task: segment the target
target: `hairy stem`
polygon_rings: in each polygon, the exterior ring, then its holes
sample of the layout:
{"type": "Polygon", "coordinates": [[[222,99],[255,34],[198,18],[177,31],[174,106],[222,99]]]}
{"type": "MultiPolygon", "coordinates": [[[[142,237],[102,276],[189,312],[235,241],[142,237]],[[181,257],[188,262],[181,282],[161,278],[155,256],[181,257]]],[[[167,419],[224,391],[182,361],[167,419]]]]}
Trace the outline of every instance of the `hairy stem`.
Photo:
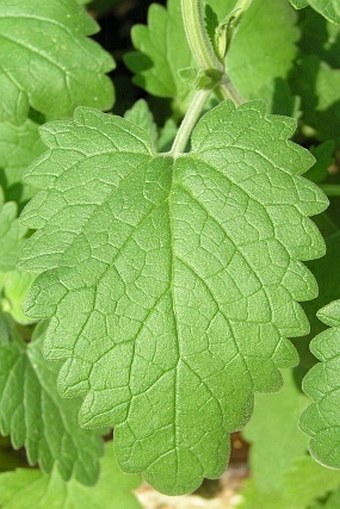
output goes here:
{"type": "Polygon", "coordinates": [[[238,106],[244,103],[246,101],[244,99],[238,91],[234,86],[229,78],[226,73],[225,73],[222,78],[219,87],[220,92],[224,100],[225,99],[231,99],[234,103],[237,107],[238,106]]]}
{"type": "Polygon", "coordinates": [[[223,73],[223,65],[218,58],[211,43],[206,30],[202,9],[201,0],[181,0],[182,16],[187,40],[193,56],[198,67],[203,70],[214,69],[219,70],[223,73]]]}
{"type": "Polygon", "coordinates": [[[235,6],[234,11],[239,11],[238,17],[244,13],[250,6],[253,0],[238,0],[237,4],[235,6]]]}
{"type": "Polygon", "coordinates": [[[186,114],[180,126],[172,146],[171,150],[169,154],[175,158],[184,152],[191,135],[192,131],[196,124],[202,112],[204,105],[208,98],[211,93],[211,90],[202,89],[202,90],[197,91],[193,98],[186,114]]]}

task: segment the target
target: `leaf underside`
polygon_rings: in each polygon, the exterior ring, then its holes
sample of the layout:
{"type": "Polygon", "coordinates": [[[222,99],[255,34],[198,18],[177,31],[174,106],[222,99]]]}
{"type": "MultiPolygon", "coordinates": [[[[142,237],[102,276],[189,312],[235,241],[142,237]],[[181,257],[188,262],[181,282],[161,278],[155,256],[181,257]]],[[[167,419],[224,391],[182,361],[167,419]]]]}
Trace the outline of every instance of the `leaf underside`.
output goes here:
{"type": "Polygon", "coordinates": [[[54,0],[50,3],[43,0],[16,0],[0,3],[0,87],[1,91],[0,104],[0,120],[19,124],[25,121],[30,107],[50,118],[63,118],[72,115],[74,108],[80,104],[108,110],[112,105],[113,99],[112,85],[105,73],[113,69],[114,63],[110,55],[102,50],[95,42],[87,38],[98,30],[97,24],[75,0],[54,0]]]}
{"type": "Polygon", "coordinates": [[[64,396],[85,395],[79,421],[86,427],[115,426],[115,442],[120,465],[128,472],[143,472],[147,480],[162,492],[178,494],[196,489],[203,477],[216,478],[223,472],[228,454],[228,433],[241,427],[249,417],[254,391],[273,391],[281,386],[280,368],[296,364],[296,351],[286,337],[307,334],[309,323],[297,302],[316,297],[316,281],[301,261],[324,255],[324,242],[309,216],[325,210],[328,200],[315,185],[300,176],[313,162],[308,152],[288,140],[296,125],[291,119],[266,115],[262,102],[247,103],[237,109],[227,100],[204,116],[193,131],[190,152],[174,159],[168,154],[154,154],[148,133],[127,120],[82,108],[77,109],[73,121],[52,123],[42,128],[43,141],[50,149],[26,172],[27,181],[41,190],[24,210],[23,221],[38,231],[25,243],[20,266],[39,274],[33,285],[25,307],[27,315],[37,318],[52,317],[45,340],[46,357],[65,360],[59,379],[59,388],[64,396]]]}
{"type": "Polygon", "coordinates": [[[41,354],[43,333],[46,326],[42,325],[37,328],[32,342],[26,345],[22,339],[16,339],[6,338],[2,331],[0,342],[1,371],[0,376],[0,431],[3,436],[10,435],[12,444],[16,449],[24,446],[30,464],[39,464],[43,471],[50,472],[56,464],[62,477],[67,480],[73,475],[84,484],[93,484],[97,479],[99,468],[99,458],[102,453],[102,445],[100,436],[97,431],[82,430],[79,426],[77,416],[79,408],[79,403],[61,398],[56,389],[56,379],[60,364],[52,361],[46,361],[41,354]]]}
{"type": "Polygon", "coordinates": [[[300,422],[301,427],[311,438],[309,446],[311,453],[316,460],[325,466],[340,470],[340,349],[340,301],[336,300],[319,311],[318,316],[322,322],[331,327],[321,333],[312,340],[310,347],[312,352],[321,362],[317,364],[309,371],[304,379],[303,388],[305,392],[314,402],[302,414],[300,422]]]}

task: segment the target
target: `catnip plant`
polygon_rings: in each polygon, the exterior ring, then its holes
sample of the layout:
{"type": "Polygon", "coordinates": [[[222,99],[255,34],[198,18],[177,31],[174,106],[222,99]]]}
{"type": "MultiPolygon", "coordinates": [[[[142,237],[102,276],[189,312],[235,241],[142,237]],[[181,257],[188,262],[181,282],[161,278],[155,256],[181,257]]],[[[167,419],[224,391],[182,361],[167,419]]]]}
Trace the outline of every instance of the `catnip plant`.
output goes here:
{"type": "Polygon", "coordinates": [[[168,0],[166,4],[150,3],[146,23],[134,25],[131,32],[132,49],[128,47],[115,58],[90,37],[100,29],[84,0],[0,0],[0,233],[1,304],[0,321],[0,508],[141,508],[132,492],[143,478],[158,491],[172,496],[194,492],[205,479],[219,479],[227,467],[231,451],[230,434],[239,430],[251,445],[249,460],[251,475],[242,485],[239,506],[245,509],[337,509],[340,505],[340,222],[339,210],[340,68],[340,0],[168,0]],[[126,105],[119,79],[107,75],[117,67],[131,71],[130,91],[144,97],[126,105]]]}

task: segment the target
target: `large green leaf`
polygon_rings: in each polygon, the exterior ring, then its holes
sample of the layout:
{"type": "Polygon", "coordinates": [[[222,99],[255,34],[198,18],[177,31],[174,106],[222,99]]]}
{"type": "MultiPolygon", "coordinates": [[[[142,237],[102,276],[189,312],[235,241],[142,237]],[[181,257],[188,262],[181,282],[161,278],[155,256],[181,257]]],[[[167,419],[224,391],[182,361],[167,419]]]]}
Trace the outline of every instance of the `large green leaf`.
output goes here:
{"type": "Polygon", "coordinates": [[[141,509],[141,505],[130,491],[138,487],[140,480],[137,476],[130,476],[122,473],[112,455],[109,444],[106,448],[106,453],[101,462],[100,476],[96,485],[92,487],[83,486],[73,478],[66,483],[59,474],[55,467],[49,476],[35,469],[19,469],[14,472],[0,474],[0,503],[2,509],[105,509],[141,509]]]}
{"type": "Polygon", "coordinates": [[[28,459],[31,464],[39,463],[44,471],[50,472],[56,463],[62,478],[69,479],[73,473],[76,478],[85,483],[93,483],[96,479],[99,467],[98,460],[102,452],[102,446],[100,436],[97,432],[83,430],[79,427],[77,416],[79,409],[79,403],[61,398],[56,389],[56,379],[60,364],[52,361],[47,361],[42,357],[41,349],[44,326],[38,327],[31,343],[27,344],[17,335],[11,338],[1,338],[0,347],[1,366],[0,379],[0,431],[2,435],[10,435],[12,443],[15,448],[25,446],[28,459]]]}
{"type": "Polygon", "coordinates": [[[311,351],[322,362],[315,365],[305,377],[303,387],[307,395],[315,402],[309,406],[301,416],[301,427],[311,437],[310,446],[311,454],[322,464],[330,467],[340,469],[340,300],[337,300],[321,309],[318,314],[321,321],[332,327],[322,332],[311,342],[311,351]]]}
{"type": "MultiPolygon", "coordinates": [[[[255,0],[244,16],[240,27],[234,38],[228,54],[228,71],[232,80],[246,98],[266,98],[273,102],[278,101],[278,80],[286,78],[296,54],[295,42],[298,38],[298,32],[295,26],[296,17],[286,0],[277,0],[270,2],[263,0],[255,0]]],[[[179,0],[168,0],[167,9],[157,4],[150,5],[148,19],[148,26],[138,25],[132,29],[132,38],[135,48],[139,51],[126,55],[125,62],[135,74],[135,83],[157,96],[175,99],[175,107],[185,111],[188,100],[192,94],[192,85],[182,80],[179,74],[180,70],[194,65],[184,32],[179,0]]],[[[208,2],[221,19],[234,8],[236,0],[209,0],[208,2]]]]}
{"type": "Polygon", "coordinates": [[[27,182],[43,190],[33,198],[22,216],[25,223],[39,230],[24,245],[21,267],[40,273],[33,285],[25,309],[29,317],[52,317],[45,341],[46,356],[66,360],[59,378],[59,387],[64,396],[86,395],[80,414],[81,423],[88,427],[116,425],[116,447],[120,463],[127,472],[143,471],[146,479],[162,491],[176,494],[195,489],[204,477],[216,478],[224,471],[228,450],[227,433],[243,426],[249,415],[254,391],[274,391],[282,385],[278,368],[296,364],[295,348],[284,338],[308,333],[308,321],[296,301],[316,297],[316,281],[301,261],[324,255],[324,242],[308,216],[324,211],[328,201],[318,187],[300,176],[313,162],[308,152],[288,140],[296,128],[293,119],[266,115],[264,103],[250,102],[237,109],[227,100],[202,117],[192,135],[191,152],[175,157],[154,154],[148,133],[124,119],[81,108],[76,110],[74,121],[52,123],[42,128],[43,140],[50,149],[27,172],[27,182]]]}
{"type": "Polygon", "coordinates": [[[113,90],[109,78],[103,74],[115,67],[112,58],[93,41],[85,37],[96,32],[99,28],[86,11],[73,0],[17,0],[13,2],[0,1],[0,87],[1,91],[0,104],[0,120],[16,123],[24,122],[30,107],[51,118],[63,118],[72,115],[74,108],[79,105],[86,105],[106,109],[111,107],[113,100],[113,90]]]}

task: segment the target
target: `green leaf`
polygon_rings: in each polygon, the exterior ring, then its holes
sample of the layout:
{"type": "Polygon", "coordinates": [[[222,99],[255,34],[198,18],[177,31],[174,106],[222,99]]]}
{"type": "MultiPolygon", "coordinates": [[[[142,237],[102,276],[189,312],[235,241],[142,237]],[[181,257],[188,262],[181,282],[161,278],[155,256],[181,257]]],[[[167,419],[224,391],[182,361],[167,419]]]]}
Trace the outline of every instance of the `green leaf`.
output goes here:
{"type": "Polygon", "coordinates": [[[22,304],[26,296],[34,278],[31,274],[15,271],[0,274],[1,304],[1,309],[6,312],[9,313],[16,322],[22,324],[29,324],[35,321],[25,315],[22,308],[22,304]]]}
{"type": "Polygon", "coordinates": [[[297,360],[293,346],[284,338],[308,333],[308,323],[297,300],[311,299],[317,295],[315,280],[301,261],[324,255],[324,243],[314,224],[307,217],[326,209],[327,199],[317,186],[300,176],[313,162],[309,153],[288,140],[296,127],[292,119],[266,115],[263,102],[251,102],[237,109],[227,100],[202,117],[192,135],[191,153],[175,158],[153,154],[149,134],[128,121],[83,108],[77,109],[73,121],[53,123],[42,128],[43,139],[50,150],[27,171],[27,182],[44,190],[34,197],[23,213],[23,222],[39,230],[24,244],[21,267],[40,273],[33,285],[24,310],[30,317],[52,317],[45,341],[46,356],[66,360],[59,378],[59,387],[64,396],[86,395],[80,414],[81,424],[88,427],[116,425],[116,448],[120,462],[125,471],[142,471],[148,481],[162,491],[177,494],[196,489],[203,477],[216,478],[223,472],[228,452],[227,432],[240,428],[249,416],[254,391],[277,391],[282,381],[278,368],[293,366],[297,360]]]}
{"type": "Polygon", "coordinates": [[[116,461],[112,454],[111,447],[107,445],[105,455],[101,462],[100,476],[96,485],[92,487],[83,486],[73,478],[66,483],[59,474],[55,467],[49,476],[35,469],[19,469],[14,472],[0,474],[0,503],[2,509],[85,509],[141,509],[141,505],[130,491],[138,487],[140,480],[137,476],[127,476],[120,471],[116,461]]]}
{"type": "MultiPolygon", "coordinates": [[[[295,27],[296,15],[285,0],[278,0],[271,2],[264,0],[254,0],[252,5],[242,18],[240,26],[232,42],[227,58],[229,75],[241,93],[246,98],[272,98],[276,80],[287,77],[298,49],[294,45],[300,35],[295,27]]],[[[180,78],[179,72],[194,65],[186,39],[182,21],[179,0],[168,0],[167,9],[157,4],[152,4],[149,10],[148,26],[138,25],[132,29],[132,40],[137,52],[130,53],[125,58],[125,63],[135,74],[134,82],[152,94],[161,97],[166,97],[174,99],[176,110],[185,111],[193,89],[180,78]]],[[[209,0],[209,4],[222,20],[235,6],[235,0],[209,0]]]]}
{"type": "Polygon", "coordinates": [[[126,64],[135,74],[134,83],[156,96],[174,98],[178,109],[185,111],[192,91],[188,84],[181,80],[178,73],[182,69],[191,67],[193,62],[190,50],[186,38],[183,25],[179,0],[168,0],[167,9],[158,4],[151,4],[148,13],[148,26],[140,25],[135,25],[132,30],[131,35],[134,46],[138,51],[129,53],[123,58],[126,64]]]}
{"type": "Polygon", "coordinates": [[[308,0],[290,0],[291,4],[297,9],[301,9],[307,7],[308,5],[308,0]]]}
{"type": "Polygon", "coordinates": [[[291,370],[284,374],[284,385],[280,392],[268,395],[256,394],[254,413],[244,431],[245,439],[253,444],[250,450],[250,467],[258,489],[265,493],[282,490],[284,473],[291,467],[294,459],[304,454],[307,449],[307,438],[298,428],[298,423],[301,412],[308,405],[308,398],[298,389],[291,370]]]}
{"type": "Polygon", "coordinates": [[[163,127],[160,129],[158,143],[158,148],[160,152],[165,152],[170,150],[173,142],[177,133],[178,128],[176,124],[173,119],[169,118],[171,119],[167,119],[163,127]]]}
{"type": "Polygon", "coordinates": [[[304,379],[303,388],[306,394],[314,401],[301,416],[301,428],[311,437],[310,446],[310,452],[317,461],[326,466],[340,469],[340,299],[324,307],[319,311],[318,316],[322,322],[331,327],[317,336],[311,343],[310,347],[313,354],[322,361],[311,369],[304,379]]]}
{"type": "Polygon", "coordinates": [[[308,127],[312,127],[311,135],[321,140],[336,139],[339,143],[340,121],[340,96],[339,92],[340,80],[339,68],[340,64],[340,27],[328,22],[309,8],[304,14],[300,23],[300,27],[302,34],[299,44],[301,55],[294,67],[290,83],[294,93],[300,95],[303,114],[302,120],[308,127]]]}
{"type": "Polygon", "coordinates": [[[19,222],[17,218],[17,205],[13,202],[4,203],[2,191],[0,187],[0,272],[5,272],[14,270],[18,257],[19,252],[21,249],[24,242],[24,236],[26,233],[26,229],[19,222]]]}
{"type": "Polygon", "coordinates": [[[294,501],[298,504],[298,508],[305,508],[325,496],[330,492],[340,486],[340,476],[339,472],[326,469],[317,463],[309,456],[305,456],[295,460],[293,467],[286,473],[284,491],[287,500],[294,501]]]}
{"type": "MultiPolygon", "coordinates": [[[[266,0],[253,0],[252,4],[242,17],[242,21],[232,41],[227,56],[227,69],[232,82],[246,99],[260,98],[271,100],[272,107],[275,106],[275,101],[279,101],[282,94],[280,87],[281,81],[287,79],[297,53],[296,43],[299,37],[299,32],[296,26],[296,14],[290,7],[286,0],[278,0],[270,2],[266,0]]],[[[222,4],[226,2],[223,0],[218,0],[222,4]]],[[[288,93],[284,89],[283,96],[288,93]]],[[[280,102],[284,102],[284,98],[280,102]]]]}
{"type": "Polygon", "coordinates": [[[260,491],[254,479],[250,478],[245,480],[242,490],[240,494],[241,499],[236,505],[237,509],[273,509],[273,504],[275,500],[275,509],[305,509],[304,507],[292,505],[291,502],[287,502],[284,497],[284,493],[275,491],[271,492],[264,492],[260,491]]]}
{"type": "Polygon", "coordinates": [[[340,506],[340,489],[338,489],[333,493],[331,494],[326,503],[324,507],[324,509],[338,509],[340,506]]]}
{"type": "Polygon", "coordinates": [[[245,488],[241,491],[242,499],[241,503],[238,507],[242,509],[276,509],[312,509],[320,509],[311,505],[321,500],[340,486],[340,476],[339,472],[328,470],[319,465],[309,456],[303,456],[295,459],[292,466],[284,472],[282,489],[279,491],[260,491],[257,485],[252,478],[245,483],[245,488]]]}
{"type": "MultiPolygon", "coordinates": [[[[311,509],[311,505],[322,499],[340,486],[340,476],[339,472],[328,470],[319,465],[310,456],[303,456],[295,459],[293,465],[287,470],[284,473],[282,489],[279,491],[260,491],[252,478],[246,482],[245,487],[242,491],[242,499],[241,503],[238,507],[241,509],[273,509],[273,501],[275,501],[275,509],[311,509]]],[[[319,509],[319,506],[313,507],[313,509],[319,509]]]]}
{"type": "MultiPolygon", "coordinates": [[[[319,333],[325,329],[325,325],[318,320],[316,315],[318,310],[334,299],[339,295],[340,279],[339,253],[340,247],[340,235],[339,231],[335,234],[333,233],[326,241],[326,254],[323,258],[309,262],[308,266],[316,278],[319,288],[319,293],[316,299],[303,304],[304,310],[310,322],[311,328],[310,334],[306,338],[294,340],[294,343],[300,355],[299,376],[301,380],[309,369],[316,363],[316,359],[309,350],[309,342],[319,333]]],[[[334,228],[326,225],[326,229],[322,224],[324,235],[329,230],[334,228]]],[[[321,218],[324,214],[318,217],[321,218]]]]}
{"type": "Polygon", "coordinates": [[[141,99],[134,104],[131,109],[124,114],[124,118],[137,125],[143,129],[148,133],[153,144],[153,147],[156,146],[158,139],[158,135],[157,126],[154,121],[153,115],[149,108],[148,104],[145,100],[141,99]]]}
{"type": "Polygon", "coordinates": [[[333,68],[325,62],[321,61],[319,57],[314,55],[303,56],[294,70],[294,76],[292,81],[295,93],[300,95],[304,122],[315,130],[314,136],[322,140],[336,139],[339,143],[340,135],[340,109],[339,105],[340,99],[340,70],[333,68]]]}
{"type": "Polygon", "coordinates": [[[98,459],[102,452],[101,440],[99,433],[80,429],[77,418],[80,402],[67,400],[60,397],[56,388],[56,378],[61,364],[44,360],[41,350],[45,326],[39,326],[36,330],[31,343],[25,344],[22,339],[17,337],[12,340],[3,341],[0,347],[1,366],[0,379],[0,431],[2,435],[10,435],[12,443],[15,448],[25,447],[29,464],[38,463],[44,471],[50,472],[56,463],[62,477],[67,480],[73,475],[83,483],[93,483],[96,479],[99,467],[98,459]]]}
{"type": "Polygon", "coordinates": [[[340,21],[340,7],[339,0],[290,0],[291,3],[295,8],[300,9],[305,7],[309,5],[328,20],[339,25],[340,21]]]}
{"type": "Polygon", "coordinates": [[[12,200],[18,203],[25,202],[34,195],[34,189],[27,185],[23,186],[22,177],[23,170],[37,157],[43,152],[44,147],[40,139],[38,131],[39,125],[28,119],[22,125],[18,126],[6,122],[0,123],[0,183],[4,191],[5,197],[8,202],[12,200]]]}
{"type": "Polygon", "coordinates": [[[93,41],[85,37],[98,31],[98,26],[82,7],[73,0],[55,0],[51,2],[43,0],[19,0],[9,3],[4,1],[0,5],[0,33],[1,41],[0,62],[2,71],[0,77],[0,120],[16,123],[24,123],[30,107],[50,118],[61,118],[71,116],[76,105],[85,105],[109,110],[113,101],[113,91],[110,79],[103,74],[113,69],[114,63],[110,55],[105,52],[93,41]]]}
{"type": "Polygon", "coordinates": [[[314,11],[310,9],[308,9],[301,18],[299,23],[299,27],[301,30],[301,38],[299,41],[298,45],[304,55],[313,55],[318,56],[325,62],[335,69],[339,67],[340,63],[340,57],[339,53],[340,47],[340,26],[329,22],[314,11]]]}
{"type": "Polygon", "coordinates": [[[305,176],[314,182],[319,183],[324,182],[329,175],[329,169],[334,162],[334,158],[335,144],[331,139],[315,147],[312,146],[310,150],[316,159],[315,165],[307,172],[305,176]]]}

